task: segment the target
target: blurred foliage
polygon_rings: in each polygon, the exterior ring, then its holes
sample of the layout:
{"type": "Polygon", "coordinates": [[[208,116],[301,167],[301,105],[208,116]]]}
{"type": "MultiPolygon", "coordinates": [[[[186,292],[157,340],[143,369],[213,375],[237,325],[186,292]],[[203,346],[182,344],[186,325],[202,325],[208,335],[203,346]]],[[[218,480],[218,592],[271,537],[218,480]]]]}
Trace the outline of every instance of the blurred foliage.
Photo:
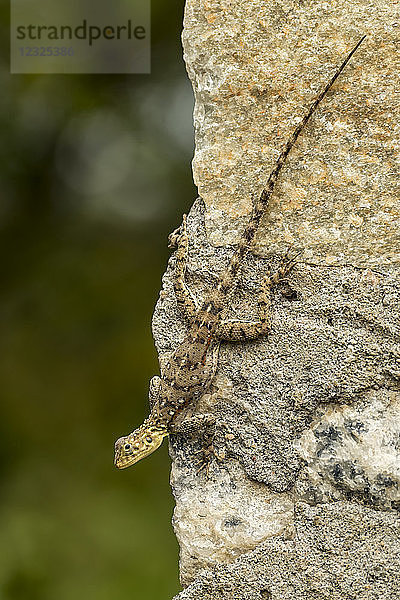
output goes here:
{"type": "Polygon", "coordinates": [[[1,416],[0,421],[0,600],[102,600],[171,598],[179,589],[177,574],[178,549],[170,524],[173,502],[168,483],[169,464],[166,446],[131,470],[117,472],[112,465],[114,440],[136,426],[147,413],[148,379],[159,370],[150,330],[151,317],[168,255],[166,239],[195,195],[189,167],[193,149],[191,88],[183,65],[180,37],[184,3],[152,2],[152,75],[9,75],[8,12],[1,7],[0,183],[1,283],[0,315],[2,327],[0,343],[1,416]]]}

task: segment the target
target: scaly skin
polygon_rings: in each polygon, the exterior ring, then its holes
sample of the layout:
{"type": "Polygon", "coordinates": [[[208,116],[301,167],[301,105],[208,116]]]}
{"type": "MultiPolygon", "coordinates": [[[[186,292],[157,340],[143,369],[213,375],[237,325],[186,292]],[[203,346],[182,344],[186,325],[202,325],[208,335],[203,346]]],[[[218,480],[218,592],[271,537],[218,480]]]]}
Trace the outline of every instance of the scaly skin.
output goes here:
{"type": "Polygon", "coordinates": [[[170,236],[170,245],[178,245],[174,287],[179,306],[191,322],[188,334],[172,355],[162,373],[157,390],[153,394],[153,407],[149,416],[141,426],[128,435],[118,439],[115,444],[115,466],[120,469],[130,466],[152,453],[161,445],[163,438],[173,431],[177,418],[188,405],[195,405],[196,401],[209,387],[215,368],[215,355],[221,340],[240,340],[255,339],[269,331],[269,315],[270,289],[293,268],[294,261],[284,257],[281,267],[273,276],[267,274],[262,283],[258,304],[259,312],[259,320],[255,322],[225,321],[227,300],[235,285],[243,257],[250,247],[259,226],[262,217],[265,213],[278,176],[296,140],[319,104],[341,73],[353,54],[364,40],[364,36],[348,55],[326,86],[318,95],[303,118],[290,137],[279,157],[258,200],[254,204],[252,214],[248,224],[226,270],[220,277],[215,288],[211,291],[198,309],[186,287],[184,277],[188,240],[186,229],[186,215],[181,227],[170,236]]]}

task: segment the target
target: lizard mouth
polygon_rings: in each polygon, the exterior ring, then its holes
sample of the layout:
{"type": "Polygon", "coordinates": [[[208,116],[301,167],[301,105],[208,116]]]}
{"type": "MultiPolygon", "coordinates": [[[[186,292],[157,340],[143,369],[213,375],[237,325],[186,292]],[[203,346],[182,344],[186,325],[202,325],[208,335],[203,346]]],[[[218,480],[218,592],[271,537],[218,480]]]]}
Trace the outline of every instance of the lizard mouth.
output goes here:
{"type": "Polygon", "coordinates": [[[134,461],[130,462],[122,459],[122,460],[118,457],[116,457],[114,461],[114,464],[117,469],[121,470],[126,468],[134,464],[134,461]]]}
{"type": "Polygon", "coordinates": [[[120,470],[127,468],[131,466],[152,452],[152,450],[148,452],[144,451],[134,454],[133,452],[128,455],[123,452],[116,452],[114,462],[115,467],[120,470]]]}
{"type": "Polygon", "coordinates": [[[116,452],[114,460],[114,464],[117,469],[124,469],[132,465],[140,459],[140,457],[130,456],[123,456],[120,452],[116,452]]]}

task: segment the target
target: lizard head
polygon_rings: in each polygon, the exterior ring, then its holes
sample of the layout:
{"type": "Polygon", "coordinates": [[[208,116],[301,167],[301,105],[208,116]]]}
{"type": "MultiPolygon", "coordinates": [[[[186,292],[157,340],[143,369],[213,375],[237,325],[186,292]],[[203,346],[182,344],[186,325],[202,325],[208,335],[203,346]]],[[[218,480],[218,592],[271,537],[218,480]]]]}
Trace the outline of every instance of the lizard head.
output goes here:
{"type": "Polygon", "coordinates": [[[115,443],[115,455],[114,464],[119,469],[127,468],[153,452],[161,445],[164,437],[168,435],[167,429],[162,428],[158,428],[145,422],[143,425],[128,435],[120,438],[115,443]]]}

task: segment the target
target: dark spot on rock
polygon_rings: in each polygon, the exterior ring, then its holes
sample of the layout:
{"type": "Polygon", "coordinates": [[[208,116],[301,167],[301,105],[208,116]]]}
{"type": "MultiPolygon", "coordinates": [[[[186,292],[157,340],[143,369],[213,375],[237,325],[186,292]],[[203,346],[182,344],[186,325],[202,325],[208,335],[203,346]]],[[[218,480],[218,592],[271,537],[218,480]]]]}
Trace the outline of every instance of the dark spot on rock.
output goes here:
{"type": "Polygon", "coordinates": [[[290,301],[294,301],[299,299],[299,293],[295,290],[286,282],[282,282],[280,288],[281,295],[285,298],[290,301]]]}
{"type": "Polygon", "coordinates": [[[224,522],[224,526],[230,528],[232,528],[242,524],[242,520],[235,516],[234,516],[227,519],[224,522]]]}
{"type": "Polygon", "coordinates": [[[367,572],[367,579],[370,581],[375,581],[379,579],[385,579],[386,575],[386,570],[383,566],[379,565],[375,565],[375,566],[370,567],[367,572]]]}
{"type": "Polygon", "coordinates": [[[392,487],[396,485],[395,481],[389,476],[382,473],[379,473],[376,477],[374,483],[378,486],[388,488],[388,487],[392,487]]]}
{"type": "Polygon", "coordinates": [[[337,480],[339,480],[343,479],[343,470],[341,466],[337,463],[333,466],[332,473],[333,477],[337,480]]]}
{"type": "Polygon", "coordinates": [[[321,440],[325,438],[325,441],[330,443],[334,441],[342,440],[342,433],[338,429],[331,425],[323,424],[314,430],[314,434],[316,438],[321,440]]]}
{"type": "Polygon", "coordinates": [[[351,286],[347,283],[344,283],[342,286],[342,288],[343,292],[347,294],[348,292],[349,294],[351,290],[351,286]]]}
{"type": "Polygon", "coordinates": [[[354,431],[358,433],[365,432],[366,430],[365,424],[360,421],[354,420],[346,420],[344,424],[345,428],[350,432],[350,431],[354,431]]]}

